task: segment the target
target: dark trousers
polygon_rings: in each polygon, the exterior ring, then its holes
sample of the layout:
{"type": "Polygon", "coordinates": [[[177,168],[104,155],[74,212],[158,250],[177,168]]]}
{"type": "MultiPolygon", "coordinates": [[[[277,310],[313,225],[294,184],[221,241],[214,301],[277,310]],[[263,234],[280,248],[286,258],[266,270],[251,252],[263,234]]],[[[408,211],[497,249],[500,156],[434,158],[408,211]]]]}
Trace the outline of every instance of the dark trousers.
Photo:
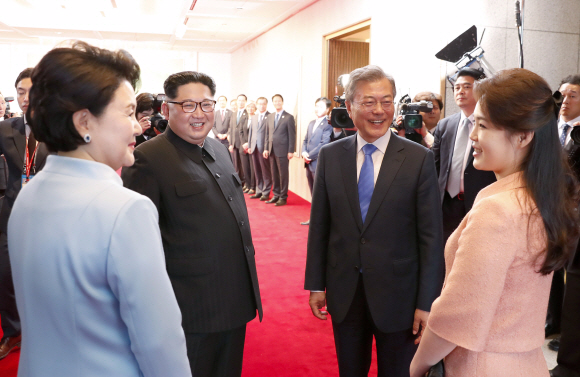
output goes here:
{"type": "Polygon", "coordinates": [[[259,158],[263,180],[263,187],[261,192],[263,196],[268,197],[272,189],[273,181],[270,163],[269,159],[265,159],[263,156],[263,153],[259,153],[259,158]]]}
{"type": "Polygon", "coordinates": [[[312,196],[313,188],[314,178],[314,174],[307,165],[306,169],[306,175],[310,191],[310,192],[312,196]]]}
{"type": "Polygon", "coordinates": [[[580,315],[580,270],[568,270],[566,281],[566,286],[561,323],[561,339],[557,359],[558,365],[553,372],[555,377],[580,377],[580,325],[579,321],[580,315]]]}
{"type": "Polygon", "coordinates": [[[244,178],[243,182],[245,182],[245,186],[248,187],[252,187],[251,184],[253,178],[252,175],[252,171],[250,165],[250,160],[249,155],[244,152],[243,148],[239,148],[238,150],[239,156],[239,160],[241,161],[242,169],[244,173],[244,178]]]}
{"type": "Polygon", "coordinates": [[[369,310],[361,274],[353,301],[345,318],[341,323],[332,323],[333,327],[340,377],[367,377],[371,364],[373,335],[376,341],[378,377],[409,377],[409,367],[417,348],[414,344],[414,337],[411,329],[393,333],[384,333],[379,330],[374,323],[369,310]]]}
{"type": "Polygon", "coordinates": [[[241,182],[242,182],[242,186],[244,186],[245,182],[244,170],[241,158],[240,157],[240,150],[234,146],[232,152],[231,151],[234,167],[236,172],[240,178],[241,182]]]}
{"type": "Polygon", "coordinates": [[[465,202],[457,197],[451,198],[447,190],[444,195],[444,198],[442,206],[443,230],[445,244],[449,237],[457,228],[463,219],[466,214],[465,202]]]}
{"type": "Polygon", "coordinates": [[[198,377],[230,377],[241,376],[242,372],[243,357],[246,329],[246,325],[232,330],[213,333],[185,333],[187,350],[187,354],[190,364],[192,375],[198,377]]]}
{"type": "Polygon", "coordinates": [[[288,196],[289,178],[289,161],[286,155],[282,156],[276,156],[273,150],[269,157],[272,175],[274,184],[273,191],[274,197],[286,200],[288,196]]]}
{"type": "Polygon", "coordinates": [[[561,269],[554,271],[551,287],[547,314],[546,325],[550,327],[554,332],[559,333],[561,329],[562,306],[563,306],[565,286],[565,269],[561,267],[561,269]]]}
{"type": "Polygon", "coordinates": [[[11,337],[19,335],[21,331],[19,314],[18,313],[15,299],[13,282],[8,250],[7,237],[5,233],[0,233],[0,311],[1,325],[3,332],[3,338],[7,337],[11,337]]]}
{"type": "Polygon", "coordinates": [[[259,152],[258,148],[255,148],[253,153],[250,154],[250,158],[253,168],[255,180],[255,186],[256,194],[262,194],[264,191],[264,182],[262,168],[262,164],[260,160],[264,158],[259,152]]]}

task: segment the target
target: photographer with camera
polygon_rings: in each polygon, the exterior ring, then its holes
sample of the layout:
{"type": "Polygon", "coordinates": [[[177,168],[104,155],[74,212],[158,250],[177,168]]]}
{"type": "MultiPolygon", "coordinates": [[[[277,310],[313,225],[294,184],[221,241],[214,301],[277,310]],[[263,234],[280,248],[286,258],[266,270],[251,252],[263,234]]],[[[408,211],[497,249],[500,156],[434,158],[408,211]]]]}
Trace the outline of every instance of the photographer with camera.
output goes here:
{"type": "Polygon", "coordinates": [[[0,120],[2,120],[7,119],[6,114],[6,109],[7,107],[5,99],[1,92],[0,93],[0,120]]]}
{"type": "Polygon", "coordinates": [[[433,112],[434,104],[429,100],[414,100],[411,103],[409,95],[404,95],[399,102],[399,114],[393,124],[393,126],[397,132],[398,135],[420,144],[430,149],[434,140],[432,135],[429,132],[424,121],[425,115],[433,112]]]}
{"type": "Polygon", "coordinates": [[[167,126],[167,122],[160,113],[161,109],[161,105],[164,99],[164,95],[156,95],[149,93],[141,93],[136,98],[137,105],[136,108],[136,117],[144,133],[136,137],[136,146],[152,138],[165,131],[167,126]]]}
{"type": "Polygon", "coordinates": [[[477,101],[474,96],[473,89],[476,80],[485,78],[484,72],[469,67],[459,70],[454,86],[454,99],[461,111],[440,121],[434,131],[434,141],[432,149],[438,174],[438,182],[440,191],[443,214],[443,228],[445,241],[458,226],[472,206],[477,195],[481,189],[496,181],[496,177],[493,172],[474,169],[473,163],[473,148],[468,136],[474,128],[474,112],[477,101]]]}

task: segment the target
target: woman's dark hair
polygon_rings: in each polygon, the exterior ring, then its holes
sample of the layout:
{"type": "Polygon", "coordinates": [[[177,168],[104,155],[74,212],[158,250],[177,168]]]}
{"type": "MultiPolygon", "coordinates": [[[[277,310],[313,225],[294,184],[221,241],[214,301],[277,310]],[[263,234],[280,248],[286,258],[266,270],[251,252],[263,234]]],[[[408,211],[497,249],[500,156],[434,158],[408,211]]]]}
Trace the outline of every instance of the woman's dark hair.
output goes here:
{"type": "Polygon", "coordinates": [[[77,40],[71,47],[53,49],[47,53],[33,70],[31,78],[33,85],[29,93],[30,102],[26,116],[37,140],[45,143],[50,151],[72,151],[85,142],[73,124],[73,113],[86,108],[96,117],[100,116],[113,97],[115,92],[123,81],[128,81],[134,89],[140,75],[140,67],[128,52],[121,50],[115,52],[99,48],[77,40]]]}
{"type": "Polygon", "coordinates": [[[154,94],[143,92],[145,93],[140,93],[136,98],[136,107],[135,114],[138,114],[146,111],[153,110],[153,104],[155,99],[153,95],[154,94]]]}
{"type": "Polygon", "coordinates": [[[475,94],[482,110],[492,123],[512,133],[518,132],[535,131],[528,154],[524,159],[521,166],[527,191],[534,202],[542,218],[547,234],[547,242],[544,262],[539,272],[545,275],[564,266],[567,262],[579,233],[578,208],[578,185],[566,160],[559,141],[555,111],[555,105],[550,87],[543,78],[532,72],[525,69],[516,68],[500,71],[492,77],[481,81],[475,88],[475,94]]]}
{"type": "Polygon", "coordinates": [[[175,99],[177,96],[177,92],[179,87],[190,83],[200,83],[208,87],[210,90],[212,97],[215,96],[216,89],[216,85],[213,79],[209,76],[203,73],[192,71],[185,71],[170,75],[164,82],[164,91],[166,96],[170,99],[175,99]]]}

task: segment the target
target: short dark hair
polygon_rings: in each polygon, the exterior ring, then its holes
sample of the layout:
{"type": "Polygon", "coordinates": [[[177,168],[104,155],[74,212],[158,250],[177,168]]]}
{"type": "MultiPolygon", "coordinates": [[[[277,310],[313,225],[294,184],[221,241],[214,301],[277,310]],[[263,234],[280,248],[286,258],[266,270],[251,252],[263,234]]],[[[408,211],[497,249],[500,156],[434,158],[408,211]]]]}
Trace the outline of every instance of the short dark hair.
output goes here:
{"type": "Polygon", "coordinates": [[[577,75],[570,75],[563,79],[559,86],[561,86],[565,84],[578,85],[580,85],[580,74],[575,74],[577,75]]]}
{"type": "Polygon", "coordinates": [[[31,78],[33,70],[33,68],[26,68],[19,74],[15,82],[15,88],[17,88],[19,82],[27,78],[31,78]]]}
{"type": "Polygon", "coordinates": [[[276,94],[272,96],[272,100],[274,100],[275,97],[280,97],[280,98],[284,103],[284,100],[282,96],[283,95],[277,94],[276,94]]]}
{"type": "Polygon", "coordinates": [[[443,108],[443,104],[442,97],[438,94],[431,92],[420,92],[415,95],[413,99],[413,102],[418,102],[424,100],[426,101],[437,102],[439,106],[439,109],[442,110],[443,108]]]}
{"type": "Polygon", "coordinates": [[[37,140],[45,143],[51,152],[75,150],[84,141],[77,131],[73,122],[73,113],[86,108],[96,117],[101,115],[123,81],[128,81],[134,88],[140,76],[140,67],[127,51],[119,50],[115,52],[93,46],[81,41],[76,41],[69,47],[56,48],[48,52],[33,70],[31,80],[35,82],[30,91],[30,102],[26,116],[37,140]]]}
{"type": "Polygon", "coordinates": [[[474,78],[474,80],[480,80],[486,78],[486,76],[484,72],[470,67],[464,67],[457,72],[456,76],[457,80],[460,77],[464,76],[468,76],[474,78]]]}
{"type": "Polygon", "coordinates": [[[243,96],[247,102],[247,96],[244,94],[240,94],[236,97],[239,98],[241,96],[243,96]]]}
{"type": "Polygon", "coordinates": [[[224,98],[226,101],[227,103],[227,97],[224,95],[220,95],[222,96],[219,96],[217,100],[219,101],[219,99],[224,98]]]}
{"type": "Polygon", "coordinates": [[[146,111],[153,110],[153,104],[155,99],[153,95],[153,94],[145,92],[144,93],[140,93],[136,98],[136,107],[135,114],[138,114],[146,111]]]}
{"type": "Polygon", "coordinates": [[[329,109],[331,107],[332,103],[328,98],[324,97],[321,97],[317,99],[316,98],[315,105],[319,102],[321,102],[321,101],[325,103],[327,109],[329,109]]]}
{"type": "Polygon", "coordinates": [[[267,105],[268,101],[267,98],[263,97],[258,97],[256,101],[256,105],[258,101],[261,100],[265,100],[267,105]]]}
{"type": "Polygon", "coordinates": [[[168,98],[172,99],[176,98],[178,89],[180,86],[185,85],[191,83],[201,83],[209,88],[212,96],[215,96],[216,89],[216,85],[213,79],[209,76],[205,74],[200,72],[190,71],[185,71],[170,75],[164,82],[164,90],[165,94],[168,98]]]}

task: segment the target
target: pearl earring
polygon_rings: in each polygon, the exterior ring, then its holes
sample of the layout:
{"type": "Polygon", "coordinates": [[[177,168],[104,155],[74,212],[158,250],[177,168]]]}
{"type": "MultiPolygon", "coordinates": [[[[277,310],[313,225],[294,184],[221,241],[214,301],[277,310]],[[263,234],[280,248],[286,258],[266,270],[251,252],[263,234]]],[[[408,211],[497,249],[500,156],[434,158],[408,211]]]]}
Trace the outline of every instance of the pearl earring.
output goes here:
{"type": "Polygon", "coordinates": [[[91,142],[91,137],[88,133],[86,134],[85,134],[83,138],[85,142],[86,144],[87,142],[87,144],[91,142]]]}

